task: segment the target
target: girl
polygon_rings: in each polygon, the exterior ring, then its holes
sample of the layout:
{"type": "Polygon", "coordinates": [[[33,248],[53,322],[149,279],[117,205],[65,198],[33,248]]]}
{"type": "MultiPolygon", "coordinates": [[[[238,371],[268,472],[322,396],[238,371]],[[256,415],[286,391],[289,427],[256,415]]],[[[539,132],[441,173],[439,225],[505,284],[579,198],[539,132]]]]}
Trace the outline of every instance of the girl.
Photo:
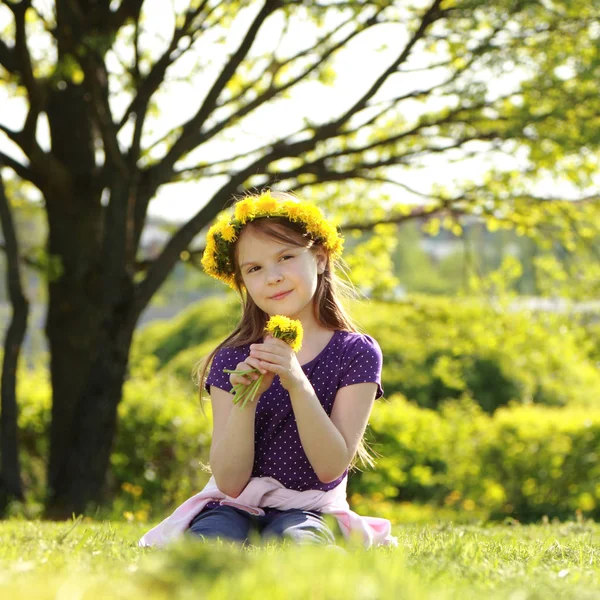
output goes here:
{"type": "Polygon", "coordinates": [[[381,375],[382,355],[379,345],[372,337],[359,333],[338,300],[339,281],[334,272],[344,244],[336,229],[315,206],[287,194],[266,191],[237,202],[233,216],[221,216],[209,231],[202,263],[206,272],[238,291],[244,314],[236,329],[208,357],[199,375],[201,385],[211,364],[204,388],[210,394],[213,406],[213,434],[210,452],[211,478],[207,486],[141,539],[139,545],[161,545],[180,534],[248,542],[250,538],[292,539],[302,543],[313,542],[335,545],[335,536],[323,515],[333,515],[346,539],[357,534],[366,546],[396,543],[387,520],[360,516],[350,510],[346,498],[347,473],[356,456],[372,464],[362,441],[374,400],[382,396],[381,375]],[[297,354],[283,341],[263,334],[267,320],[275,314],[299,320],[303,328],[303,345],[297,354]],[[239,384],[250,385],[259,373],[227,375],[223,369],[246,371],[253,368],[265,375],[254,401],[241,409],[233,403],[232,387],[239,384]]]}

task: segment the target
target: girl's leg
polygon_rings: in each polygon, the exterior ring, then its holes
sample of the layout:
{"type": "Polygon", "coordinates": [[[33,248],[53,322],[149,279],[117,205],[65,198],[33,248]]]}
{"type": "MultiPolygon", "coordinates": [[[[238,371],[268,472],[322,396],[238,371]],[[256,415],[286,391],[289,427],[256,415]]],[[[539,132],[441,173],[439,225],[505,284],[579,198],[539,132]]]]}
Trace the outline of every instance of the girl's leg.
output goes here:
{"type": "Polygon", "coordinates": [[[307,511],[293,509],[291,510],[268,513],[264,518],[267,519],[267,523],[262,530],[262,535],[265,540],[270,538],[289,539],[302,544],[336,544],[335,535],[319,512],[307,511]]]}
{"type": "Polygon", "coordinates": [[[208,509],[198,514],[192,521],[186,533],[197,535],[203,538],[217,538],[244,543],[248,541],[248,537],[252,523],[252,515],[228,506],[220,506],[208,509]]]}

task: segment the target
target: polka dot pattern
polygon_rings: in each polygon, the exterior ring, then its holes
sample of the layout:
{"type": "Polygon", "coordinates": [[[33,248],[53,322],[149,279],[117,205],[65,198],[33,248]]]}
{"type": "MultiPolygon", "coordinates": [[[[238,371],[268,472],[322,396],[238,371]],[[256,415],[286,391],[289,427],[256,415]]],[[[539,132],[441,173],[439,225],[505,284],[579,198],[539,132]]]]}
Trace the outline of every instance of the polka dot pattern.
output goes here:
{"type": "MultiPolygon", "coordinates": [[[[296,421],[293,413],[289,394],[281,384],[277,375],[271,386],[260,398],[255,418],[255,456],[252,477],[273,477],[290,489],[301,491],[310,489],[326,491],[332,489],[339,484],[348,471],[334,481],[326,484],[319,480],[308,460],[301,444],[296,421]]],[[[379,345],[375,339],[365,334],[337,330],[326,346],[317,356],[302,367],[327,414],[331,414],[337,391],[342,387],[363,382],[375,382],[378,386],[376,398],[383,396],[381,381],[382,355],[379,345]]],[[[211,384],[228,392],[232,389],[228,374],[223,373],[224,368],[233,369],[249,355],[249,345],[232,348],[223,348],[215,355],[206,383],[206,388],[209,393],[211,384]]]]}

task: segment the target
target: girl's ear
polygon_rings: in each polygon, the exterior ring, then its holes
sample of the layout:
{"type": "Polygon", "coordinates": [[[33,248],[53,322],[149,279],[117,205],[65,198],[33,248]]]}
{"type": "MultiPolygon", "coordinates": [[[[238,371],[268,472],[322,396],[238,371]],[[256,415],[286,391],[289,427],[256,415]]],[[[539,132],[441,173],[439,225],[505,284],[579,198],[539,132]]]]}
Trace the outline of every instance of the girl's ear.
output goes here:
{"type": "Polygon", "coordinates": [[[317,253],[317,266],[318,274],[322,274],[325,270],[327,262],[327,257],[325,253],[321,251],[317,253]]]}

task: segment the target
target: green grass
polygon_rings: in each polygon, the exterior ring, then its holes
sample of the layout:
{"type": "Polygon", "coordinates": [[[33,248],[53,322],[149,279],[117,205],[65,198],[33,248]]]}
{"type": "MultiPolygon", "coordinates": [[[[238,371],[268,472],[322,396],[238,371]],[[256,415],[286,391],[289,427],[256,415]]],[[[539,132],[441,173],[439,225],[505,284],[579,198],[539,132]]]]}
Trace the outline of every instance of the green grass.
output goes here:
{"type": "Polygon", "coordinates": [[[154,600],[171,598],[302,599],[338,598],[351,599],[388,599],[505,598],[511,600],[570,598],[581,600],[600,598],[600,525],[584,522],[540,525],[488,526],[441,524],[400,525],[395,528],[400,547],[367,550],[343,543],[344,551],[312,546],[294,546],[288,542],[245,548],[220,542],[204,544],[197,540],[181,540],[167,549],[137,548],[137,541],[149,526],[137,523],[75,521],[62,523],[11,520],[0,523],[0,598],[26,600],[58,599],[96,600],[101,598],[154,600]]]}

